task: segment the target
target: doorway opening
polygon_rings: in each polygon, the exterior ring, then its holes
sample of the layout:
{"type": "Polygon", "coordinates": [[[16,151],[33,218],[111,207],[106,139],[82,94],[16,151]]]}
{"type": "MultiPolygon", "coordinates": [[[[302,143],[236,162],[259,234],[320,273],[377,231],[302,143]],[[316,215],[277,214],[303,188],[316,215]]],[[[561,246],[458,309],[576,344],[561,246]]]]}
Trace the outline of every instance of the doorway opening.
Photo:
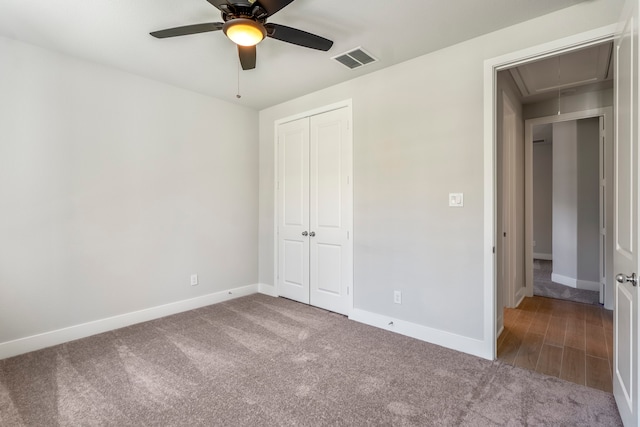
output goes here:
{"type": "Polygon", "coordinates": [[[613,101],[612,42],[607,40],[502,69],[496,73],[496,226],[495,231],[496,261],[496,308],[497,334],[503,327],[503,307],[516,308],[526,296],[534,296],[534,269],[538,273],[549,271],[548,286],[539,286],[548,296],[569,298],[583,290],[599,292],[596,302],[606,302],[607,260],[612,260],[612,249],[606,238],[611,215],[612,199],[606,188],[607,176],[612,170],[612,109],[613,101]],[[546,132],[551,136],[534,136],[534,130],[538,134],[546,132]],[[553,265],[555,247],[557,259],[553,265]],[[540,165],[546,159],[548,164],[540,165]]]}
{"type": "MultiPolygon", "coordinates": [[[[501,311],[503,307],[516,307],[525,297],[534,295],[534,271],[548,264],[542,261],[553,261],[553,247],[557,250],[557,260],[549,275],[549,283],[576,289],[585,289],[600,292],[598,300],[606,303],[607,260],[611,260],[612,249],[605,237],[610,228],[612,198],[607,193],[607,175],[612,171],[612,109],[613,102],[612,41],[606,40],[504,68],[496,73],[496,196],[496,273],[497,333],[502,329],[501,311]],[[538,135],[546,130],[550,136],[534,138],[534,130],[538,135]],[[547,164],[539,167],[546,154],[556,154],[546,156],[547,164]],[[534,173],[539,178],[534,188],[534,173]],[[552,145],[553,135],[558,140],[552,145]]],[[[568,290],[557,295],[572,293],[568,290]]]]}
{"type": "MultiPolygon", "coordinates": [[[[609,28],[601,31],[551,43],[545,48],[541,47],[535,55],[530,51],[520,55],[513,54],[487,62],[487,75],[492,71],[492,81],[489,86],[493,92],[490,97],[493,101],[493,113],[486,117],[492,121],[493,153],[485,153],[493,159],[493,194],[492,201],[494,216],[493,227],[489,227],[495,252],[492,281],[494,285],[494,336],[497,341],[504,329],[505,320],[504,307],[514,307],[533,296],[533,272],[534,262],[533,232],[531,206],[532,179],[528,178],[532,166],[527,162],[532,159],[533,151],[533,121],[553,117],[553,121],[561,122],[603,116],[608,129],[612,129],[613,86],[611,77],[611,43],[615,29],[609,28]],[[604,70],[606,77],[599,81],[573,76],[568,71],[571,67],[570,56],[582,54],[605,57],[606,68],[595,66],[595,71],[604,70]],[[540,69],[555,63],[555,73],[544,76],[540,69]],[[510,130],[515,134],[511,137],[505,133],[510,130]],[[530,84],[532,75],[535,81],[536,85],[530,84]],[[515,125],[508,125],[509,121],[515,121],[515,125]],[[523,85],[528,94],[523,93],[523,85]]],[[[545,344],[544,337],[531,349],[539,356],[545,344]]],[[[535,311],[530,309],[528,329],[533,323],[535,311]]]]}
{"type": "MultiPolygon", "coordinates": [[[[612,219],[613,201],[606,182],[612,180],[613,147],[606,142],[611,140],[612,107],[596,109],[525,120],[525,188],[529,190],[525,195],[525,225],[526,297],[516,306],[503,308],[504,327],[497,339],[497,357],[506,363],[525,368],[580,384],[611,392],[613,385],[611,371],[613,364],[613,312],[599,303],[600,289],[606,302],[613,306],[613,284],[605,285],[612,266],[613,246],[606,238],[612,234],[612,219]],[[548,284],[562,288],[562,292],[590,293],[591,301],[562,298],[536,291],[536,275],[548,275],[548,284]],[[544,225],[538,224],[538,234],[534,235],[536,215],[543,216],[545,208],[553,225],[546,230],[547,236],[540,232],[544,225]],[[590,268],[591,280],[577,279],[562,275],[562,268],[574,268],[569,274],[584,273],[585,262],[590,268]],[[536,269],[536,262],[539,269],[557,264],[544,273],[536,269]],[[592,290],[579,289],[576,285],[583,287],[590,286],[592,290]],[[554,236],[553,230],[559,231],[560,236],[554,236]],[[584,130],[587,136],[580,137],[584,130]],[[565,285],[556,282],[570,282],[565,285]]],[[[546,218],[537,218],[540,223],[546,218]]]]}
{"type": "Polygon", "coordinates": [[[612,106],[533,119],[525,121],[525,136],[526,188],[531,190],[526,192],[527,216],[525,220],[525,244],[527,248],[526,282],[531,294],[589,304],[602,305],[609,310],[613,309],[612,278],[613,247],[610,236],[613,232],[613,193],[611,189],[613,181],[613,163],[612,106]]]}

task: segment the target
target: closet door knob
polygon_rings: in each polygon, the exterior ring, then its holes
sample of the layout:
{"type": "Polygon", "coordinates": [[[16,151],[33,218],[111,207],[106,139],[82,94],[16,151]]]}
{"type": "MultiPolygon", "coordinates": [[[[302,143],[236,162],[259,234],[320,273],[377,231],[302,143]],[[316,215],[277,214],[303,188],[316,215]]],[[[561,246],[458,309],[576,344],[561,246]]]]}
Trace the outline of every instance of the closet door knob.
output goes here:
{"type": "Polygon", "coordinates": [[[303,231],[302,234],[302,236],[306,236],[304,237],[308,236],[309,233],[307,231],[303,231]]]}
{"type": "Polygon", "coordinates": [[[317,234],[316,233],[312,231],[312,232],[309,233],[310,238],[311,237],[313,237],[317,234]]]}

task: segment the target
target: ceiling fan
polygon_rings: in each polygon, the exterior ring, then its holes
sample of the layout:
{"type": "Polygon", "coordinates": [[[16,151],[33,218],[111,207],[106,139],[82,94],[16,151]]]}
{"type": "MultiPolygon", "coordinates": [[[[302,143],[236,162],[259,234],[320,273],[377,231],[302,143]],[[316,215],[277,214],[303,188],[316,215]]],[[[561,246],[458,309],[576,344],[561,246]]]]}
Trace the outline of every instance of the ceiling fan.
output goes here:
{"type": "Polygon", "coordinates": [[[223,23],[219,22],[195,24],[151,32],[150,34],[157,38],[166,38],[222,30],[228,38],[237,44],[240,62],[243,70],[255,69],[256,64],[256,45],[267,37],[309,48],[325,51],[329,50],[333,44],[331,40],[297,29],[282,25],[266,22],[268,18],[295,0],[206,0],[221,11],[223,23]]]}

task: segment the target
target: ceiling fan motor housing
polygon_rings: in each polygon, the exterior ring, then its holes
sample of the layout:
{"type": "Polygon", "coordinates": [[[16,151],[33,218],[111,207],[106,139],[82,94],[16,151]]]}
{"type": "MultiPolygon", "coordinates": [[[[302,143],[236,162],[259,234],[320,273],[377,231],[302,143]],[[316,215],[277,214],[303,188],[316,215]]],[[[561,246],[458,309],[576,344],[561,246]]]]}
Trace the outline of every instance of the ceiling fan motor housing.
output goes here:
{"type": "Polygon", "coordinates": [[[228,21],[240,18],[244,18],[253,20],[264,24],[269,15],[260,5],[255,5],[251,7],[244,6],[238,5],[223,5],[224,7],[221,6],[221,13],[223,21],[227,22],[228,21]]]}

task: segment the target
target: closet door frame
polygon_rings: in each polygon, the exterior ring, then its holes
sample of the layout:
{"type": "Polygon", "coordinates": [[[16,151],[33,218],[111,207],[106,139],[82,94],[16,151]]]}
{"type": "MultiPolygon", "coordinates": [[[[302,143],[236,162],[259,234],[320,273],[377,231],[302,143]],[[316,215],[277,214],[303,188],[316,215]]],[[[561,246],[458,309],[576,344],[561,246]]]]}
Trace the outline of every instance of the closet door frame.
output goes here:
{"type": "Polygon", "coordinates": [[[276,293],[276,297],[280,295],[279,288],[279,236],[278,232],[279,210],[278,198],[279,194],[278,184],[279,172],[278,129],[278,127],[282,124],[336,110],[346,108],[349,125],[349,136],[351,156],[351,160],[349,165],[350,173],[349,200],[350,202],[348,208],[350,214],[348,224],[350,245],[348,249],[349,267],[349,275],[348,310],[350,315],[353,309],[354,280],[353,279],[353,251],[354,245],[353,218],[353,127],[352,100],[348,99],[336,103],[303,112],[274,121],[274,201],[274,222],[273,226],[274,234],[274,276],[273,281],[276,293]]]}

